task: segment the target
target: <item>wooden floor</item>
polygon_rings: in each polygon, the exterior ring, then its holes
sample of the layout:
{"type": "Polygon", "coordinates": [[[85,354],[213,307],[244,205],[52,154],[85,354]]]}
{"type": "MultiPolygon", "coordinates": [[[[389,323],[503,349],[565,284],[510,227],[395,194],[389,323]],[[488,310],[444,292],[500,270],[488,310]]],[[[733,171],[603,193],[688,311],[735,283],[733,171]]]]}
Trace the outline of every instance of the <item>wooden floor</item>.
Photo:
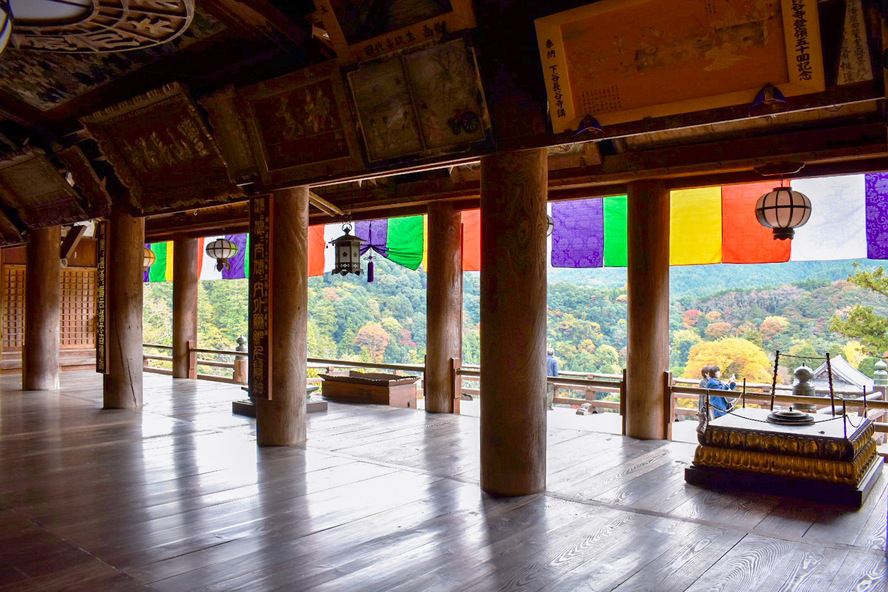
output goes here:
{"type": "Polygon", "coordinates": [[[684,484],[683,473],[695,450],[691,444],[640,441],[613,435],[552,427],[549,432],[548,493],[514,499],[492,499],[479,491],[479,419],[384,407],[331,405],[327,412],[309,416],[309,444],[303,448],[256,449],[253,421],[230,415],[230,401],[243,393],[235,386],[147,375],[143,411],[101,411],[100,378],[92,372],[64,372],[61,393],[20,392],[19,376],[0,377],[0,590],[156,591],[407,591],[436,590],[801,591],[886,590],[886,476],[860,512],[758,495],[715,493],[684,484]]]}

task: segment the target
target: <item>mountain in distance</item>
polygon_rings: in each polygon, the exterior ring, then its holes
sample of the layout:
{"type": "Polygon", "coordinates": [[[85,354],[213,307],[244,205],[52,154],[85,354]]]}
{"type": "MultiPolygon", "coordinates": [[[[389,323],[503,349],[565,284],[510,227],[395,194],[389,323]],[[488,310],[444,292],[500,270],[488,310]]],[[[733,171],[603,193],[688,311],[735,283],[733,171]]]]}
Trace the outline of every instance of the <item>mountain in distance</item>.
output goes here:
{"type": "MultiPolygon", "coordinates": [[[[859,259],[854,260],[794,262],[767,264],[724,264],[676,266],[670,268],[670,295],[673,300],[685,297],[697,298],[718,292],[735,289],[772,288],[807,280],[818,280],[832,282],[846,279],[858,269],[872,269],[884,265],[884,261],[859,259]],[[855,263],[859,264],[858,268],[853,267],[855,263]]],[[[605,289],[620,287],[626,284],[626,268],[567,269],[549,267],[548,272],[548,284],[563,282],[575,285],[605,289]]]]}

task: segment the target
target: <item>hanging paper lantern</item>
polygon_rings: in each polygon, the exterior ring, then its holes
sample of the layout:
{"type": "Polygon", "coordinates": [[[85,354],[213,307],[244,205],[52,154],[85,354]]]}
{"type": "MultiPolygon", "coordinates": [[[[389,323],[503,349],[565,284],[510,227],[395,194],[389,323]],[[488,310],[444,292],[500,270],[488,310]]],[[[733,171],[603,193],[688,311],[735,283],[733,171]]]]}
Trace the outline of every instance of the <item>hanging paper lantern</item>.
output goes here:
{"type": "Polygon", "coordinates": [[[216,260],[216,270],[221,271],[225,268],[230,269],[230,265],[227,261],[231,258],[238,252],[238,248],[236,244],[224,238],[218,238],[207,245],[205,249],[207,255],[216,260]]]}
{"type": "Polygon", "coordinates": [[[772,191],[760,197],[756,205],[755,212],[759,223],[768,228],[772,228],[774,239],[779,240],[793,239],[794,235],[794,228],[802,226],[807,222],[811,214],[811,203],[808,197],[801,193],[785,187],[777,187],[772,191]]]}
{"type": "Polygon", "coordinates": [[[147,270],[149,268],[154,264],[156,260],[156,256],[154,252],[150,249],[146,247],[143,247],[143,270],[147,270]]]}

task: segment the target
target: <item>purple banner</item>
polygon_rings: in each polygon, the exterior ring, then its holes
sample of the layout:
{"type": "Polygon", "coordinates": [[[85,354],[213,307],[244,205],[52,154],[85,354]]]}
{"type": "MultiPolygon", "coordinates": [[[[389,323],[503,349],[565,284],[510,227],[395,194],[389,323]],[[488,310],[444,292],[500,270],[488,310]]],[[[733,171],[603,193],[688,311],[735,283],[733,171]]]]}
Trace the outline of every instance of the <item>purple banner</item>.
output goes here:
{"type": "Polygon", "coordinates": [[[247,234],[226,235],[225,239],[230,241],[237,245],[238,249],[237,253],[229,261],[230,268],[223,268],[222,275],[222,279],[241,279],[246,278],[245,267],[245,262],[247,254],[247,234]]]}
{"type": "Polygon", "coordinates": [[[383,218],[382,220],[360,221],[355,223],[354,236],[368,241],[362,244],[361,249],[361,255],[365,254],[371,247],[383,256],[387,258],[387,242],[388,220],[383,218]]]}
{"type": "Polygon", "coordinates": [[[867,254],[868,259],[888,259],[888,173],[865,174],[866,222],[867,254]]]}
{"type": "Polygon", "coordinates": [[[554,228],[552,236],[552,266],[566,268],[594,268],[603,266],[604,240],[603,213],[603,199],[590,199],[576,201],[556,202],[552,203],[552,215],[554,222],[554,228]]]}
{"type": "MultiPolygon", "coordinates": [[[[146,268],[142,268],[144,269],[143,274],[143,283],[149,281],[150,267],[146,268]]],[[[145,248],[150,250],[150,244],[148,243],[144,243],[145,248]]]]}

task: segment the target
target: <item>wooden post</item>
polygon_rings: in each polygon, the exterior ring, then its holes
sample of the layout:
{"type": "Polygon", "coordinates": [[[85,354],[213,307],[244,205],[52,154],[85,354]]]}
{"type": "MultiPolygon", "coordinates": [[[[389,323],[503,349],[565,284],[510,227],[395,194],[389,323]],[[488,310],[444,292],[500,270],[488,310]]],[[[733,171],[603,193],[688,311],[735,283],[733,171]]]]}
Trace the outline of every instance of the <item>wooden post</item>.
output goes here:
{"type": "Polygon", "coordinates": [[[669,369],[669,261],[670,207],[669,190],[661,180],[631,182],[628,186],[628,262],[627,285],[628,307],[628,348],[626,391],[626,436],[643,439],[664,439],[667,435],[664,428],[666,416],[663,372],[669,369]]]}
{"type": "Polygon", "coordinates": [[[462,377],[459,373],[461,366],[461,359],[454,358],[450,360],[451,397],[453,401],[453,413],[458,414],[460,413],[461,406],[462,386],[462,377]]]}
{"type": "Polygon", "coordinates": [[[274,328],[270,339],[271,374],[269,398],[256,398],[258,445],[263,446],[283,446],[303,444],[306,440],[307,319],[308,241],[308,187],[299,187],[276,192],[271,199],[274,216],[274,224],[271,230],[271,322],[274,328]]]}
{"type": "Polygon", "coordinates": [[[26,249],[25,324],[25,336],[22,354],[22,390],[57,390],[59,386],[60,311],[61,289],[60,250],[60,226],[31,230],[26,249]]]}
{"type": "Polygon", "coordinates": [[[198,240],[193,238],[178,238],[174,240],[173,255],[173,296],[172,369],[174,378],[194,378],[189,371],[189,342],[197,343],[198,277],[199,252],[198,240]]]}
{"type": "Polygon", "coordinates": [[[427,346],[424,391],[427,411],[435,413],[455,413],[451,388],[451,359],[461,359],[462,266],[461,214],[453,210],[452,205],[446,202],[437,202],[429,205],[428,218],[429,239],[427,287],[427,346]]]}
{"type": "Polygon", "coordinates": [[[107,323],[106,334],[107,372],[103,377],[103,396],[105,408],[130,408],[141,407],[143,399],[142,336],[144,219],[134,217],[116,208],[112,213],[108,224],[106,297],[107,323]]]}
{"type": "Polygon", "coordinates": [[[482,262],[480,291],[481,333],[481,487],[492,495],[517,496],[544,491],[546,480],[546,217],[547,180],[546,150],[534,150],[495,154],[481,158],[481,240],[482,262]]]}
{"type": "Polygon", "coordinates": [[[672,440],[673,424],[675,420],[675,398],[672,389],[673,384],[671,371],[665,371],[663,374],[664,389],[663,390],[665,399],[664,404],[666,407],[666,421],[664,427],[665,439],[672,440]]]}
{"type": "Polygon", "coordinates": [[[197,352],[193,351],[197,346],[195,341],[190,340],[186,342],[187,368],[185,378],[193,379],[197,379],[197,361],[198,357],[197,352]]]}
{"type": "Polygon", "coordinates": [[[626,436],[626,389],[627,373],[625,367],[622,371],[622,379],[620,383],[620,391],[619,412],[621,416],[621,434],[626,436]]]}

